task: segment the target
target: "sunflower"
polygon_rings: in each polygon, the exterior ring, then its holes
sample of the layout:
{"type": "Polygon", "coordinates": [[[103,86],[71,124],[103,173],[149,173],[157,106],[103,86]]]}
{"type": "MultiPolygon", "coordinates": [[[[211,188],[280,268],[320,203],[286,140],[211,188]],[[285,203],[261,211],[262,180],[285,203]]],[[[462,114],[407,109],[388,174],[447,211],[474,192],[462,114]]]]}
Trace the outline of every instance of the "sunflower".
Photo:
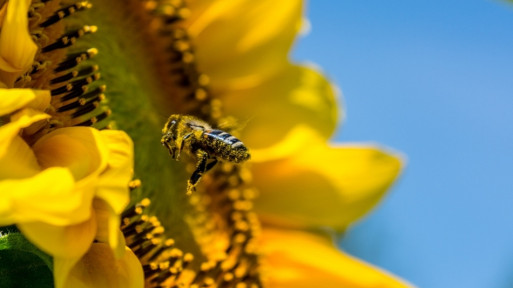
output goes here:
{"type": "Polygon", "coordinates": [[[55,287],[142,287],[211,287],[408,287],[403,282],[338,251],[332,243],[334,233],[343,231],[373,207],[392,184],[402,168],[400,158],[376,147],[327,145],[339,119],[335,89],[325,77],[313,68],[289,63],[288,53],[302,24],[302,1],[258,1],[156,0],[102,1],[10,0],[0,2],[0,102],[3,161],[13,167],[2,172],[3,197],[0,212],[4,216],[1,225],[17,225],[3,228],[2,250],[31,246],[24,237],[38,247],[28,249],[45,261],[45,253],[53,257],[53,265],[44,261],[53,272],[55,287]],[[187,180],[194,169],[194,158],[175,163],[160,145],[160,131],[169,114],[193,115],[244,140],[252,154],[252,161],[244,165],[222,163],[205,175],[192,196],[185,195],[187,180]]]}

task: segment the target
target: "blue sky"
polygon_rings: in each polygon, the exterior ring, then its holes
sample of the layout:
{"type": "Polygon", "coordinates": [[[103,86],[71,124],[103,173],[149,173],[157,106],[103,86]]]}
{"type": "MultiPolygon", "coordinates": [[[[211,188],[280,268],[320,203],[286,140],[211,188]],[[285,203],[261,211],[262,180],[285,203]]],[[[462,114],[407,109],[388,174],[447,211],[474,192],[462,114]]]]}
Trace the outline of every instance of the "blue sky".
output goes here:
{"type": "Polygon", "coordinates": [[[408,1],[355,0],[343,1],[313,0],[308,3],[307,12],[312,28],[309,34],[298,41],[293,54],[294,60],[315,62],[342,90],[346,117],[333,141],[340,142],[376,142],[407,155],[407,166],[400,180],[377,209],[352,229],[341,242],[341,246],[350,253],[395,273],[421,287],[513,287],[513,6],[501,1],[456,0],[408,1]]]}

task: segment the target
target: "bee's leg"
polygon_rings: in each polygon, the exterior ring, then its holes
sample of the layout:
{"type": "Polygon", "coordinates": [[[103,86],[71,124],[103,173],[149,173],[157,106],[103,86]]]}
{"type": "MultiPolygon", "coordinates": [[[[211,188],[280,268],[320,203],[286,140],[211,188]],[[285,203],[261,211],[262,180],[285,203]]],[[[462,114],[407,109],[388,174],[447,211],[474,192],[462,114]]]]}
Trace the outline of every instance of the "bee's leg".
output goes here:
{"type": "Polygon", "coordinates": [[[192,137],[193,133],[190,133],[186,135],[182,138],[180,145],[180,146],[177,157],[174,159],[180,160],[180,156],[184,146],[185,140],[187,140],[191,135],[192,137]]]}
{"type": "Polygon", "coordinates": [[[207,171],[207,167],[208,153],[202,150],[198,150],[197,153],[198,163],[197,161],[196,169],[193,173],[188,181],[187,190],[187,195],[189,195],[194,191],[196,186],[204,173],[207,171]]]}
{"type": "Polygon", "coordinates": [[[166,147],[168,151],[172,158],[175,158],[171,148],[168,142],[163,138],[162,137],[161,143],[162,143],[164,147],[166,147]]]}
{"type": "Polygon", "coordinates": [[[217,158],[216,160],[215,158],[213,161],[207,164],[205,172],[207,172],[213,168],[218,162],[217,158]]]}

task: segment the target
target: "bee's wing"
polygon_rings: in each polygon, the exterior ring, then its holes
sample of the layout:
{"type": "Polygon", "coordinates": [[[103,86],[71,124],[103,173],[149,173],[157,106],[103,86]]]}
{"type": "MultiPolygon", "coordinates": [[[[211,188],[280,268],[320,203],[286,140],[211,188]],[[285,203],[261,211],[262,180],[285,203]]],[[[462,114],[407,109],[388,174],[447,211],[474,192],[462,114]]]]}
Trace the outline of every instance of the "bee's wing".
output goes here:
{"type": "Polygon", "coordinates": [[[231,133],[240,134],[240,132],[254,117],[249,118],[243,121],[242,122],[233,117],[229,116],[227,116],[222,119],[217,126],[217,128],[221,130],[228,131],[231,133]]]}

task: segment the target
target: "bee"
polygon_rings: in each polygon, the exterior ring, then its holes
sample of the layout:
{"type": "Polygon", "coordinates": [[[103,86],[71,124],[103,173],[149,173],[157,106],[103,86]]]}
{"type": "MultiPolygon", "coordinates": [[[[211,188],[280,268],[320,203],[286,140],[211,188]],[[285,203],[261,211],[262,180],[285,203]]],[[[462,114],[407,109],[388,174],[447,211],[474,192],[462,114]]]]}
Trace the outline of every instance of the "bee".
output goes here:
{"type": "Polygon", "coordinates": [[[161,143],[168,149],[172,158],[179,161],[182,151],[196,155],[197,159],[196,168],[188,181],[187,188],[187,195],[190,195],[196,188],[203,174],[207,172],[211,169],[220,161],[225,161],[235,163],[241,163],[251,158],[247,147],[238,139],[225,131],[214,129],[207,123],[199,119],[192,116],[173,114],[168,119],[162,131],[161,143]]]}

